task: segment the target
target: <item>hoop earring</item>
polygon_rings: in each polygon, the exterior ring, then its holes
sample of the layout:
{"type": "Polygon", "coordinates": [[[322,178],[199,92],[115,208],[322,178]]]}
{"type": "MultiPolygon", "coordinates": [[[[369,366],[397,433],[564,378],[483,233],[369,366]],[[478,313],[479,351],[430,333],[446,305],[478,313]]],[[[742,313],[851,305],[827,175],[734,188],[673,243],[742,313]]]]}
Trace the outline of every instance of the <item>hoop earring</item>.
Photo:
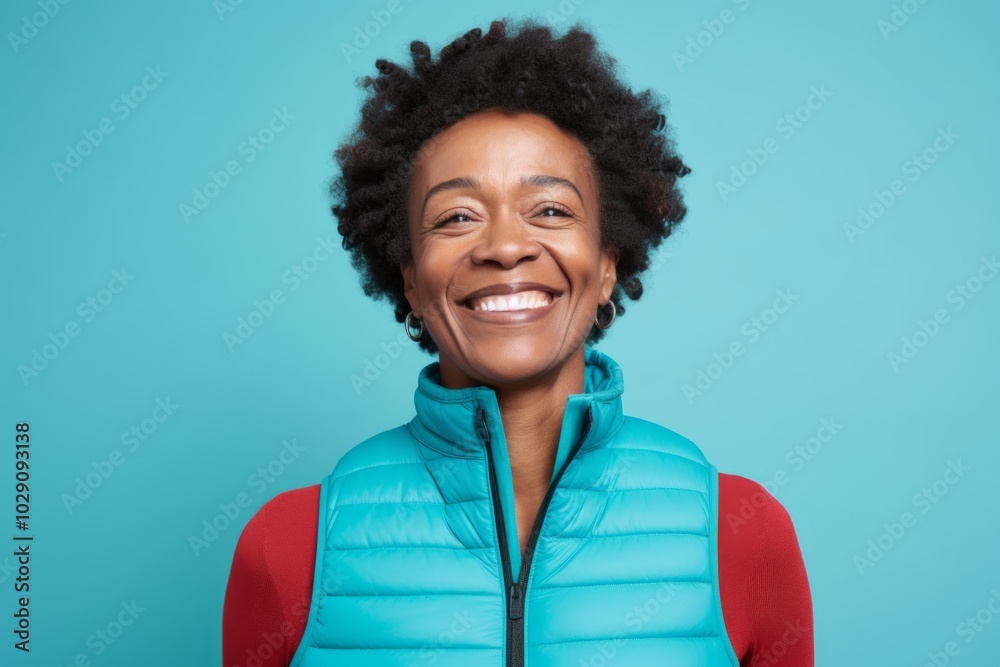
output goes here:
{"type": "Polygon", "coordinates": [[[414,341],[418,341],[423,337],[424,331],[424,324],[422,320],[413,317],[413,313],[411,310],[406,316],[404,324],[404,328],[408,337],[414,341]],[[413,321],[414,319],[419,325],[419,332],[415,335],[412,333],[413,321]]]}
{"type": "Polygon", "coordinates": [[[612,299],[609,303],[612,309],[612,314],[610,319],[605,325],[600,322],[599,316],[602,306],[598,306],[598,315],[595,316],[595,323],[600,329],[605,330],[609,328],[612,324],[616,317],[617,313],[617,309],[613,300],[612,299]]]}

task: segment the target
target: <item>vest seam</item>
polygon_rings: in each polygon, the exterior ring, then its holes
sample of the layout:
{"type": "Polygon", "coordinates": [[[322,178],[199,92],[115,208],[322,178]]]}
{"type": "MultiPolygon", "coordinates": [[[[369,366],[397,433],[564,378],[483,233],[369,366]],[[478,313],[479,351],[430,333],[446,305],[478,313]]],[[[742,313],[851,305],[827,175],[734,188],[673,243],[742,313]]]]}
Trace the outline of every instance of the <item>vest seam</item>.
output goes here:
{"type": "Polygon", "coordinates": [[[710,542],[709,546],[710,572],[714,582],[713,601],[714,611],[724,647],[733,667],[740,667],[739,659],[733,647],[725,621],[721,598],[721,584],[719,572],[718,545],[718,516],[719,512],[718,491],[718,469],[713,465],[709,463],[710,501],[710,542]]]}
{"type": "Polygon", "coordinates": [[[495,548],[491,546],[475,547],[467,547],[463,546],[457,547],[428,545],[418,544],[410,544],[408,545],[395,545],[376,547],[349,547],[345,548],[337,547],[331,547],[326,551],[359,551],[376,550],[399,549],[409,548],[410,549],[432,549],[455,550],[463,551],[466,550],[478,550],[491,549],[495,548]]]}
{"type": "Polygon", "coordinates": [[[589,487],[580,487],[566,486],[559,490],[569,489],[578,491],[611,494],[638,491],[660,490],[667,491],[679,491],[695,493],[703,496],[707,494],[707,489],[694,489],[683,487],[639,487],[629,488],[605,489],[589,487]]]}
{"type": "Polygon", "coordinates": [[[642,447],[635,447],[613,446],[608,449],[616,450],[633,451],[645,451],[678,458],[694,463],[702,467],[707,467],[706,462],[702,460],[698,460],[681,454],[662,450],[642,447]]]}
{"type": "Polygon", "coordinates": [[[562,534],[556,535],[548,535],[544,536],[545,540],[573,539],[589,539],[593,538],[602,539],[608,539],[620,537],[643,537],[655,535],[687,535],[701,537],[708,537],[708,532],[682,531],[649,531],[651,532],[627,533],[608,535],[599,535],[595,534],[585,535],[566,535],[562,534]]]}
{"type": "Polygon", "coordinates": [[[349,597],[356,598],[360,597],[377,598],[404,597],[433,597],[444,596],[449,597],[453,596],[474,597],[472,596],[494,599],[498,596],[494,593],[481,593],[445,592],[440,593],[404,593],[382,594],[377,593],[373,594],[342,594],[337,597],[349,597]]]}
{"type": "Polygon", "coordinates": [[[661,584],[665,583],[678,584],[690,583],[699,584],[712,584],[711,578],[707,580],[701,579],[658,579],[660,580],[637,581],[611,582],[587,583],[577,583],[562,585],[537,585],[532,590],[549,590],[567,588],[609,586],[621,586],[640,585],[661,584]]]}
{"type": "Polygon", "coordinates": [[[340,479],[348,477],[358,472],[363,472],[361,471],[382,467],[387,467],[401,465],[412,465],[423,464],[423,461],[397,461],[399,462],[385,463],[381,463],[354,469],[346,471],[341,474],[334,477],[331,479],[340,479]]]}
{"type": "Polygon", "coordinates": [[[351,503],[338,503],[338,507],[371,505],[419,504],[440,505],[444,506],[462,504],[470,502],[482,502],[486,500],[485,498],[472,498],[470,499],[455,501],[406,501],[400,500],[378,501],[370,501],[351,503]]]}
{"type": "MultiPolygon", "coordinates": [[[[357,651],[362,651],[366,652],[375,651],[403,651],[426,650],[428,644],[421,644],[419,645],[404,645],[380,647],[358,646],[337,646],[336,650],[357,651]]],[[[462,646],[450,645],[449,648],[458,649],[464,651],[495,651],[495,648],[488,647],[462,646]]]]}
{"type": "Polygon", "coordinates": [[[694,638],[713,638],[719,636],[716,634],[706,634],[688,633],[683,635],[663,635],[663,634],[643,636],[622,636],[600,637],[592,639],[582,639],[560,640],[550,642],[538,643],[532,643],[531,647],[551,646],[560,644],[577,643],[605,642],[609,641],[614,642],[636,641],[659,640],[684,640],[694,638]]]}

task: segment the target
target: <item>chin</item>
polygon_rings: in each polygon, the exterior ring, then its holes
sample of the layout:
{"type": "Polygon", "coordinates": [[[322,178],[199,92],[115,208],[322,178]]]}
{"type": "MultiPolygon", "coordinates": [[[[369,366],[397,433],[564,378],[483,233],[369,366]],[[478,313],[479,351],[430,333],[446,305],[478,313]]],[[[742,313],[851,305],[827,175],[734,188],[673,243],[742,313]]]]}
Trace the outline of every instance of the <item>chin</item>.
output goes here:
{"type": "Polygon", "coordinates": [[[559,345],[551,341],[526,340],[513,335],[501,342],[492,341],[488,344],[475,345],[469,354],[463,355],[465,363],[479,376],[492,383],[509,383],[536,376],[550,370],[560,362],[560,357],[564,352],[559,345]]]}

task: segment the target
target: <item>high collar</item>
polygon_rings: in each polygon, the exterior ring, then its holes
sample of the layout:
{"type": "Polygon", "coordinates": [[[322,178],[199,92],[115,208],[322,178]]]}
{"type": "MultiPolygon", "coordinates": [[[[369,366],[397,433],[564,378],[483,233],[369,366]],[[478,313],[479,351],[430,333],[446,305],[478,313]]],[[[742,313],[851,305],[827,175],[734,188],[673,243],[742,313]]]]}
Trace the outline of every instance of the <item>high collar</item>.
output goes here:
{"type": "MultiPolygon", "coordinates": [[[[434,451],[425,452],[425,461],[445,497],[457,497],[454,486],[479,483],[474,479],[464,478],[448,472],[455,469],[465,470],[465,466],[449,466],[444,463],[456,459],[487,459],[487,450],[491,453],[497,493],[502,514],[512,574],[516,580],[520,573],[521,559],[516,521],[516,509],[511,464],[498,403],[494,389],[483,385],[458,389],[446,388],[440,384],[439,361],[423,367],[419,375],[414,401],[417,415],[407,424],[421,446],[434,451]]],[[[589,346],[585,351],[584,392],[567,396],[550,484],[554,482],[578,442],[580,453],[603,446],[624,422],[621,400],[623,382],[621,369],[613,359],[589,346]]]]}
{"type": "MultiPolygon", "coordinates": [[[[444,387],[440,381],[440,363],[435,361],[420,370],[414,398],[416,413],[410,425],[419,439],[442,455],[464,458],[481,456],[484,444],[478,434],[477,407],[485,411],[490,437],[495,446],[500,442],[505,456],[506,447],[499,407],[494,389],[484,385],[455,389],[444,387]]],[[[623,421],[622,403],[623,381],[621,368],[611,357],[592,347],[585,347],[584,392],[567,397],[553,474],[553,479],[589,420],[590,422],[585,441],[581,445],[581,451],[601,446],[623,421]]]]}

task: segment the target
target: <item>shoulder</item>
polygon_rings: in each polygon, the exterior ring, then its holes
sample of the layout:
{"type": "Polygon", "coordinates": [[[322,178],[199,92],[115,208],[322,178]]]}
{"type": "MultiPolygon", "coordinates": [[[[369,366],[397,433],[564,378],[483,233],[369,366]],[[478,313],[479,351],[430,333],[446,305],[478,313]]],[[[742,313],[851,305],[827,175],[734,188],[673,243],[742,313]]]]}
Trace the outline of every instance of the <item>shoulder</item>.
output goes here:
{"type": "Polygon", "coordinates": [[[260,573],[266,572],[271,566],[277,551],[280,556],[281,545],[300,543],[303,535],[315,534],[318,517],[319,484],[284,491],[271,498],[251,517],[243,529],[237,543],[233,567],[239,567],[260,573]]]}
{"type": "Polygon", "coordinates": [[[296,514],[300,514],[305,507],[317,503],[319,496],[320,484],[315,484],[309,486],[287,490],[279,493],[270,499],[252,516],[244,530],[244,535],[249,532],[251,536],[267,528],[280,523],[296,514]]]}
{"type": "Polygon", "coordinates": [[[720,472],[718,476],[720,534],[727,531],[734,535],[757,535],[766,534],[769,539],[795,537],[794,527],[789,514],[783,505],[760,483],[744,477],[720,472]]]}
{"type": "Polygon", "coordinates": [[[804,578],[804,564],[794,524],[786,508],[763,486],[757,482],[737,475],[719,473],[718,494],[718,541],[720,558],[724,557],[733,567],[747,574],[764,572],[770,577],[798,579],[804,578]]]}
{"type": "Polygon", "coordinates": [[[409,424],[403,424],[371,436],[348,449],[337,462],[330,477],[334,479],[375,466],[393,463],[407,462],[419,460],[409,424]]]}
{"type": "Polygon", "coordinates": [[[701,465],[706,466],[708,462],[700,448],[691,440],[677,432],[655,422],[633,416],[626,416],[623,425],[616,435],[618,442],[629,447],[647,449],[677,456],[701,465]]]}

